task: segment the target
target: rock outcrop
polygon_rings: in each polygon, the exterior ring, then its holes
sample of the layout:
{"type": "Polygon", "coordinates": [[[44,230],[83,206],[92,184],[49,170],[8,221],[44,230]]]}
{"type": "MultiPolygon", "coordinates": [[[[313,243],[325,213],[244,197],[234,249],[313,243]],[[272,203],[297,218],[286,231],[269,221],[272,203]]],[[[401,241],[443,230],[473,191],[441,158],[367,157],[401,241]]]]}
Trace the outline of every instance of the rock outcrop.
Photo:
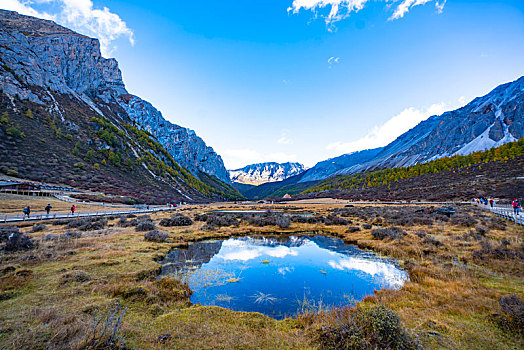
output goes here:
{"type": "Polygon", "coordinates": [[[15,12],[0,10],[0,172],[35,181],[60,183],[126,198],[130,201],[166,203],[183,201],[192,202],[240,198],[240,194],[229,185],[230,180],[221,158],[192,131],[169,122],[149,103],[127,92],[117,60],[101,57],[99,40],[81,35],[50,21],[20,15],[15,12]]]}
{"type": "Polygon", "coordinates": [[[28,100],[43,106],[62,115],[62,110],[52,93],[69,95],[89,105],[96,114],[103,115],[109,109],[119,114],[123,120],[134,122],[138,127],[148,131],[162,144],[179,164],[198,176],[199,172],[215,176],[225,182],[230,182],[228,174],[221,158],[193,131],[171,123],[163,118],[162,114],[149,103],[128,93],[124,85],[118,63],[115,59],[107,59],[101,56],[99,41],[74,32],[53,22],[20,15],[15,12],[0,10],[0,89],[9,96],[28,100]]]}

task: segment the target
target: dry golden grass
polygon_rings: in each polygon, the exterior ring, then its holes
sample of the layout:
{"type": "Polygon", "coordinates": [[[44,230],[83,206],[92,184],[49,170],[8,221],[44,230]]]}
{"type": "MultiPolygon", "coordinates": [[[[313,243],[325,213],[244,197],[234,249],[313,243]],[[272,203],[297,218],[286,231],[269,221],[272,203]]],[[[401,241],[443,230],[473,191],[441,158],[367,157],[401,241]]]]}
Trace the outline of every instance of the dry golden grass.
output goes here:
{"type": "MultiPolygon", "coordinates": [[[[85,338],[93,313],[97,310],[104,310],[117,299],[127,308],[122,330],[130,348],[225,349],[261,348],[266,349],[295,348],[316,348],[313,335],[315,330],[333,321],[329,313],[278,321],[260,314],[236,312],[216,307],[192,306],[189,301],[190,289],[178,281],[170,279],[158,280],[159,260],[172,248],[207,238],[223,238],[255,233],[262,234],[316,232],[334,235],[348,242],[398,259],[401,266],[409,271],[411,280],[399,291],[381,290],[359,303],[364,308],[379,304],[387,305],[399,314],[404,325],[420,339],[425,348],[434,349],[511,349],[522,348],[523,342],[514,335],[505,333],[491,321],[490,315],[499,312],[498,298],[514,293],[524,299],[524,265],[522,259],[476,259],[473,253],[481,248],[479,241],[464,238],[472,230],[447,223],[425,226],[420,225],[405,227],[408,235],[400,240],[375,240],[369,229],[347,234],[347,226],[330,226],[293,223],[289,228],[255,227],[243,223],[238,227],[223,227],[213,231],[202,231],[203,222],[196,222],[188,227],[160,228],[170,234],[167,243],[146,242],[142,232],[135,232],[134,227],[118,228],[115,219],[106,230],[84,233],[80,239],[63,241],[45,241],[45,235],[63,233],[67,227],[49,225],[44,232],[31,233],[29,227],[22,229],[39,241],[39,246],[32,251],[12,253],[0,252],[0,292],[9,294],[0,303],[0,347],[9,349],[30,348],[68,349],[77,347],[85,338]],[[441,242],[441,246],[433,246],[411,232],[424,231],[441,242]]],[[[524,242],[524,228],[508,224],[506,230],[490,230],[485,238],[495,243],[507,238],[515,248],[524,242]]],[[[343,207],[343,204],[319,204],[291,203],[295,211],[309,211],[327,215],[329,209],[343,207]]],[[[213,205],[184,207],[180,212],[189,215],[219,209],[248,209],[252,206],[213,205]]],[[[152,214],[155,223],[167,214],[152,214]]],[[[358,218],[350,218],[357,225],[366,221],[358,218]]],[[[282,209],[287,205],[262,206],[282,209]]]]}
{"type": "MultiPolygon", "coordinates": [[[[32,213],[45,213],[45,208],[49,202],[52,207],[51,213],[60,211],[61,212],[67,212],[70,210],[72,203],[65,202],[52,197],[42,197],[26,196],[10,194],[0,193],[0,216],[12,214],[23,214],[23,208],[28,205],[31,207],[32,213]]],[[[78,211],[109,211],[118,209],[119,208],[114,208],[95,205],[91,205],[79,203],[74,203],[78,211]]]]}

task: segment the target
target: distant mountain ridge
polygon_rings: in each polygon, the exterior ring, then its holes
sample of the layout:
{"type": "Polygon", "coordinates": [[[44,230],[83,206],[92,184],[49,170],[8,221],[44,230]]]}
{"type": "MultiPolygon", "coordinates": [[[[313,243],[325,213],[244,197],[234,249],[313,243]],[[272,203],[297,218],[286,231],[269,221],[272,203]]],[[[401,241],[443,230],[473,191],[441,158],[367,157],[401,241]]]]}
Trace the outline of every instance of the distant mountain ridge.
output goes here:
{"type": "Polygon", "coordinates": [[[266,183],[281,181],[293,176],[303,173],[306,170],[303,164],[289,162],[285,163],[267,162],[265,163],[261,163],[249,165],[240,169],[230,170],[229,173],[232,181],[239,183],[257,186],[266,183]]]}

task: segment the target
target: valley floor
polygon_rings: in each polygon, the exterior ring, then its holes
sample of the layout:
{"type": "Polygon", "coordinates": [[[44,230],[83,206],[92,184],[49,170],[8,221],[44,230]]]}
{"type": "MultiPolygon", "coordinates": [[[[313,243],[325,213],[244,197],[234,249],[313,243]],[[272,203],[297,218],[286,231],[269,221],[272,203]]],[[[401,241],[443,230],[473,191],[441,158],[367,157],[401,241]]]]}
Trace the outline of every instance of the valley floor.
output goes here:
{"type": "MultiPolygon", "coordinates": [[[[105,317],[107,310],[117,305],[122,306],[118,315],[125,309],[117,339],[125,339],[127,348],[226,349],[292,349],[326,348],[333,345],[320,336],[325,330],[340,331],[340,312],[307,313],[295,319],[277,321],[261,314],[236,312],[225,309],[191,304],[189,287],[174,279],[158,279],[161,260],[169,250],[206,238],[221,238],[251,234],[297,234],[309,232],[323,233],[342,238],[345,242],[369,249],[398,260],[400,265],[409,272],[410,280],[399,290],[381,290],[359,302],[358,308],[366,310],[382,304],[397,313],[409,334],[426,349],[518,349],[524,346],[522,321],[500,304],[501,297],[516,295],[521,307],[524,296],[524,228],[468,205],[454,205],[457,212],[450,220],[443,216],[433,215],[429,204],[393,205],[359,204],[347,208],[343,202],[310,203],[305,201],[286,204],[246,206],[223,204],[184,207],[178,212],[189,217],[213,210],[238,209],[286,209],[290,212],[312,212],[326,217],[335,215],[351,222],[345,225],[292,222],[288,228],[250,225],[243,221],[239,226],[203,228],[205,222],[196,221],[188,227],[156,227],[168,233],[168,240],[161,244],[144,240],[144,232],[137,232],[136,227],[125,224],[133,219],[111,218],[98,229],[82,231],[80,237],[67,236],[66,231],[73,230],[66,222],[50,224],[33,233],[32,224],[19,225],[20,231],[34,239],[38,245],[32,249],[12,252],[0,250],[0,348],[15,349],[44,349],[95,348],[99,345],[91,335],[100,331],[91,321],[105,317]],[[372,230],[400,226],[403,235],[380,237],[372,230]]],[[[171,214],[159,213],[150,215],[154,225],[171,214]]]]}

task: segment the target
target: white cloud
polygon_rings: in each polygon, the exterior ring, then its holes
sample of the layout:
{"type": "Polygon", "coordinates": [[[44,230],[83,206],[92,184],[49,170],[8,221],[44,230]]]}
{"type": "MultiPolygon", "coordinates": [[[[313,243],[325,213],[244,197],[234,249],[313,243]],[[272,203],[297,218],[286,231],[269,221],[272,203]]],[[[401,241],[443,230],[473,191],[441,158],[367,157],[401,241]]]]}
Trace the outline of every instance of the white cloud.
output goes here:
{"type": "Polygon", "coordinates": [[[282,131],[281,134],[280,138],[277,141],[278,144],[288,145],[293,143],[293,140],[290,138],[288,136],[286,131],[282,131]]]}
{"type": "Polygon", "coordinates": [[[331,260],[327,263],[334,269],[341,270],[352,270],[360,271],[374,277],[379,277],[385,283],[385,287],[395,289],[401,288],[404,283],[408,278],[407,273],[399,269],[392,264],[379,261],[368,260],[361,258],[355,258],[351,257],[349,258],[345,258],[338,261],[331,260]]]}
{"type": "Polygon", "coordinates": [[[8,10],[16,11],[22,14],[52,20],[62,25],[85,35],[98,38],[100,42],[102,54],[107,57],[115,50],[114,41],[122,37],[127,38],[132,45],[134,44],[133,32],[121,18],[116,14],[111,12],[107,7],[99,8],[94,7],[92,0],[2,0],[0,4],[0,8],[8,10]],[[50,13],[38,9],[44,5],[55,11],[50,13]]]}
{"type": "Polygon", "coordinates": [[[464,106],[468,103],[469,99],[467,97],[463,96],[461,96],[461,98],[460,96],[458,100],[459,104],[459,107],[463,107],[464,106]]]}
{"type": "Polygon", "coordinates": [[[230,149],[224,151],[220,153],[228,169],[238,169],[250,164],[260,163],[267,162],[276,162],[280,163],[289,162],[297,162],[297,158],[296,154],[288,154],[280,152],[272,153],[261,153],[257,151],[250,149],[230,149]]]}
{"type": "Polygon", "coordinates": [[[289,255],[292,256],[298,256],[298,251],[296,246],[291,248],[281,245],[272,247],[264,246],[255,246],[240,240],[234,240],[229,242],[224,242],[220,251],[215,257],[220,259],[229,260],[236,260],[247,261],[262,257],[283,258],[289,255]]]}
{"type": "Polygon", "coordinates": [[[336,150],[340,152],[348,153],[360,150],[385,146],[396,139],[396,138],[422,121],[433,115],[439,115],[446,111],[450,107],[443,103],[434,104],[427,108],[418,109],[413,107],[406,108],[400,113],[390,119],[380,126],[376,126],[363,137],[355,141],[349,142],[335,142],[328,145],[325,149],[332,150],[336,150]]]}
{"type": "Polygon", "coordinates": [[[328,65],[330,69],[331,69],[333,65],[339,63],[340,59],[340,57],[336,57],[332,56],[334,57],[330,57],[327,62],[328,62],[328,65]]]}
{"type": "MultiPolygon", "coordinates": [[[[351,13],[356,13],[364,8],[370,0],[293,0],[291,7],[287,11],[295,14],[299,13],[302,9],[313,12],[315,17],[323,17],[330,30],[334,23],[349,17],[351,13]],[[329,12],[324,11],[329,8],[329,12]]],[[[423,5],[429,2],[434,2],[438,13],[442,13],[446,0],[378,0],[385,3],[389,9],[388,3],[398,4],[390,18],[392,20],[402,18],[413,6],[423,5]]]]}
{"type": "MultiPolygon", "coordinates": [[[[423,5],[434,0],[402,0],[402,2],[398,5],[396,9],[390,18],[390,20],[402,18],[412,7],[419,5],[423,5]]],[[[437,1],[436,6],[440,5],[437,1]]],[[[438,6],[437,9],[439,9],[438,6]]]]}

